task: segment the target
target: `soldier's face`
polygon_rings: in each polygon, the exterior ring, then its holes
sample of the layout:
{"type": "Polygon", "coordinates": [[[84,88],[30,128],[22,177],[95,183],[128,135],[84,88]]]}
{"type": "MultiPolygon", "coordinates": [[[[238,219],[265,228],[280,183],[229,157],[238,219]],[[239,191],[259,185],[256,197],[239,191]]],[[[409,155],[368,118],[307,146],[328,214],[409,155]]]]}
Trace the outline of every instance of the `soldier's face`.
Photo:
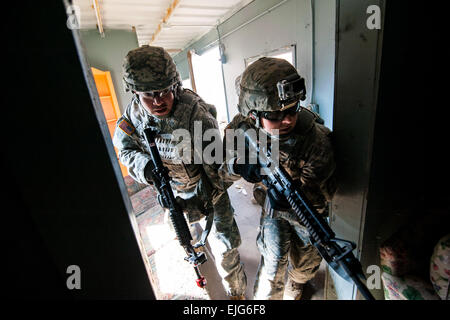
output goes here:
{"type": "Polygon", "coordinates": [[[298,115],[297,113],[293,114],[286,114],[284,118],[281,120],[269,120],[263,117],[260,117],[260,119],[262,126],[265,130],[271,134],[273,134],[273,130],[280,130],[277,132],[281,135],[287,134],[293,130],[296,124],[297,119],[298,115]]]}
{"type": "Polygon", "coordinates": [[[157,94],[152,96],[147,94],[143,92],[136,92],[139,97],[141,103],[144,108],[150,113],[156,116],[164,116],[170,113],[172,109],[174,101],[174,95],[172,91],[170,91],[164,94],[157,94]]]}

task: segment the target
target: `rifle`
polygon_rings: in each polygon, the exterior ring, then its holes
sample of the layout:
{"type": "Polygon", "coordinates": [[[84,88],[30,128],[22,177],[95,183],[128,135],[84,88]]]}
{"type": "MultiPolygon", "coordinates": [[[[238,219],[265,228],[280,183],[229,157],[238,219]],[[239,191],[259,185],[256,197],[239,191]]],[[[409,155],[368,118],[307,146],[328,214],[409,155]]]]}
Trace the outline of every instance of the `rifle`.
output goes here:
{"type": "Polygon", "coordinates": [[[175,230],[178,239],[182,247],[184,248],[187,255],[184,259],[193,265],[197,277],[196,282],[200,288],[204,288],[206,285],[206,280],[201,274],[198,267],[200,265],[207,261],[206,255],[202,252],[196,252],[191,243],[192,237],[181,207],[176,201],[173,191],[170,184],[171,179],[168,173],[168,169],[164,166],[155,142],[155,138],[156,132],[150,128],[144,129],[144,134],[149,147],[151,159],[153,166],[153,170],[154,184],[160,196],[168,206],[169,210],[169,215],[175,230]]]}
{"type": "Polygon", "coordinates": [[[258,144],[251,135],[247,134],[247,130],[252,128],[245,123],[242,123],[239,128],[243,130],[246,144],[250,148],[250,152],[256,152],[258,162],[261,168],[264,177],[263,182],[268,188],[269,192],[274,190],[285,197],[288,202],[300,221],[308,230],[311,243],[317,248],[320,254],[328,264],[338,274],[344,279],[349,282],[353,281],[364,297],[368,300],[375,300],[371,293],[361,280],[366,278],[363,273],[361,264],[353,255],[352,250],[356,248],[356,244],[353,242],[336,238],[335,234],[326,221],[318,214],[302,191],[292,179],[283,167],[275,165],[271,157],[271,150],[269,146],[266,150],[260,150],[258,144]]]}

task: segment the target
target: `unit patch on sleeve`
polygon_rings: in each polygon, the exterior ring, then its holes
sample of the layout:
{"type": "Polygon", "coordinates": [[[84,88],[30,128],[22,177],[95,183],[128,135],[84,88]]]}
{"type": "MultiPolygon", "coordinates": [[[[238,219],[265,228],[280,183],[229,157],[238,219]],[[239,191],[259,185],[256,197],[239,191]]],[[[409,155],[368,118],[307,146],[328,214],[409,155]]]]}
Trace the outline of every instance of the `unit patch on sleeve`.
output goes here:
{"type": "Polygon", "coordinates": [[[131,136],[133,134],[135,130],[134,126],[133,126],[124,119],[119,123],[119,128],[129,136],[131,136]]]}

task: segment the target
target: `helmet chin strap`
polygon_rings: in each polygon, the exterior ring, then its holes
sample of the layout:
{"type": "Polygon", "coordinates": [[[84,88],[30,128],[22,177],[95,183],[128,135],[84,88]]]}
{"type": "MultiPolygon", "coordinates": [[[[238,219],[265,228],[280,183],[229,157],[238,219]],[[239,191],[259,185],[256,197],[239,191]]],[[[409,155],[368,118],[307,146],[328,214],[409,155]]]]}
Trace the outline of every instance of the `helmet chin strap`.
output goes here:
{"type": "Polygon", "coordinates": [[[180,90],[182,90],[182,85],[181,87],[180,83],[177,83],[173,85],[173,87],[172,92],[174,96],[174,99],[175,101],[178,97],[180,90]]]}
{"type": "Polygon", "coordinates": [[[255,111],[251,111],[249,115],[251,119],[253,119],[255,122],[255,126],[258,128],[260,128],[260,117],[259,117],[257,112],[255,111]]]}

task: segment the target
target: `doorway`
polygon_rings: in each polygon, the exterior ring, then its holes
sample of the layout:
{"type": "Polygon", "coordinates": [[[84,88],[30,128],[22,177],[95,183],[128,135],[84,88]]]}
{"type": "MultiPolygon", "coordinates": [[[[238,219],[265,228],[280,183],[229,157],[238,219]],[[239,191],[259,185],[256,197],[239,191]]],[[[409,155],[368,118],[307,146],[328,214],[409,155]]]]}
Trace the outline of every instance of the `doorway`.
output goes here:
{"type": "Polygon", "coordinates": [[[195,80],[195,84],[197,92],[204,101],[215,106],[217,111],[217,120],[221,134],[223,134],[223,130],[229,121],[227,109],[226,97],[224,87],[220,51],[218,46],[214,46],[214,47],[206,51],[200,55],[193,53],[191,54],[193,70],[193,75],[195,80]]]}

